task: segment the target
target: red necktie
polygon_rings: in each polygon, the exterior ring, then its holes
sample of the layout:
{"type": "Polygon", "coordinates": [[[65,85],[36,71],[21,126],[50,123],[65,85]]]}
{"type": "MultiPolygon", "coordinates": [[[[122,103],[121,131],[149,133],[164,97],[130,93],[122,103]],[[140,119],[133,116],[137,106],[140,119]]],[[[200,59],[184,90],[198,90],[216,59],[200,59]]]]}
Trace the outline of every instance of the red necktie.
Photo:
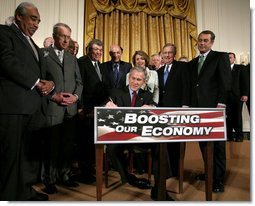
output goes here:
{"type": "Polygon", "coordinates": [[[132,95],[131,107],[135,107],[136,100],[137,96],[137,94],[134,90],[132,94],[133,96],[132,95]]]}

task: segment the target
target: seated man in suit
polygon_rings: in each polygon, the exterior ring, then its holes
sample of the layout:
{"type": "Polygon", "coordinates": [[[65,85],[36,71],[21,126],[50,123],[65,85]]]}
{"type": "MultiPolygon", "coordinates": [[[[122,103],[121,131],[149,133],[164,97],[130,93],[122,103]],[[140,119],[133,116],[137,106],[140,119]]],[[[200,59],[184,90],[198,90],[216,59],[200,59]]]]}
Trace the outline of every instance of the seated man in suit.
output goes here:
{"type": "MultiPolygon", "coordinates": [[[[129,81],[129,85],[122,89],[113,89],[111,95],[111,101],[107,102],[106,107],[153,107],[157,105],[153,100],[153,96],[151,92],[140,89],[145,82],[146,76],[146,70],[137,66],[138,67],[134,67],[130,70],[129,81]]],[[[150,188],[150,184],[147,180],[143,178],[141,179],[136,177],[128,172],[127,167],[127,163],[123,151],[133,146],[132,145],[126,144],[110,144],[106,147],[113,165],[118,171],[121,177],[121,180],[123,184],[127,182],[132,185],[142,189],[146,189],[150,188]]],[[[141,146],[151,146],[148,144],[144,144],[141,146]]]]}

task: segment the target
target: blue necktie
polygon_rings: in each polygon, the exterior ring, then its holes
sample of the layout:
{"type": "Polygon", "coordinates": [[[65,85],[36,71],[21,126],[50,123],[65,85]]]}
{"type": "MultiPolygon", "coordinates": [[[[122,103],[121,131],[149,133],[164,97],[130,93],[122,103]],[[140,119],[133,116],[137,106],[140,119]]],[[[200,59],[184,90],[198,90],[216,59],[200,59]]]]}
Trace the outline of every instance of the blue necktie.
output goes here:
{"type": "Polygon", "coordinates": [[[114,64],[113,68],[114,74],[115,85],[117,85],[118,81],[118,64],[114,64]]]}
{"type": "Polygon", "coordinates": [[[168,77],[169,71],[168,72],[169,65],[166,65],[164,73],[164,86],[168,77]]]}

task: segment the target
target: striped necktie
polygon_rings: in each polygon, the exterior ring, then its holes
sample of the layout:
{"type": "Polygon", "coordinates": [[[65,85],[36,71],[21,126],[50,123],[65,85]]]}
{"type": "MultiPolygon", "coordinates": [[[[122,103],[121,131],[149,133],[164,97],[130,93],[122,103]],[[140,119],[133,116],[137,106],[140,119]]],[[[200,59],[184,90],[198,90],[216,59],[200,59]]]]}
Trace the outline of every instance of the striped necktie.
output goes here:
{"type": "Polygon", "coordinates": [[[200,55],[199,57],[198,68],[198,75],[199,75],[202,67],[205,60],[205,56],[204,55],[200,55]]]}
{"type": "Polygon", "coordinates": [[[169,65],[167,65],[165,66],[164,75],[164,86],[166,83],[166,81],[168,77],[169,71],[169,65]]]}
{"type": "Polygon", "coordinates": [[[114,74],[115,85],[117,85],[118,81],[118,72],[119,74],[118,68],[118,64],[114,64],[113,68],[114,74]]]}

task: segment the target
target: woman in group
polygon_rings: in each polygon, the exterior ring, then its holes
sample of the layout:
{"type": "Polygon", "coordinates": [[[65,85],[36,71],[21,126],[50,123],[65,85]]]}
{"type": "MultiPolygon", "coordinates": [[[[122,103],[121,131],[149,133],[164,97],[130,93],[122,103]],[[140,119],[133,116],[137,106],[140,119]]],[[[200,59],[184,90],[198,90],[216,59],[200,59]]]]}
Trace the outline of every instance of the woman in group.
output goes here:
{"type": "MultiPolygon", "coordinates": [[[[135,52],[132,58],[132,62],[134,66],[139,66],[145,69],[147,74],[146,84],[141,88],[148,91],[150,91],[153,95],[153,101],[156,103],[158,103],[159,99],[159,92],[158,79],[158,75],[156,71],[155,70],[151,70],[148,68],[150,61],[149,62],[149,57],[147,53],[141,50],[135,52]]],[[[128,80],[129,72],[127,75],[127,83],[128,85],[128,80]]]]}

